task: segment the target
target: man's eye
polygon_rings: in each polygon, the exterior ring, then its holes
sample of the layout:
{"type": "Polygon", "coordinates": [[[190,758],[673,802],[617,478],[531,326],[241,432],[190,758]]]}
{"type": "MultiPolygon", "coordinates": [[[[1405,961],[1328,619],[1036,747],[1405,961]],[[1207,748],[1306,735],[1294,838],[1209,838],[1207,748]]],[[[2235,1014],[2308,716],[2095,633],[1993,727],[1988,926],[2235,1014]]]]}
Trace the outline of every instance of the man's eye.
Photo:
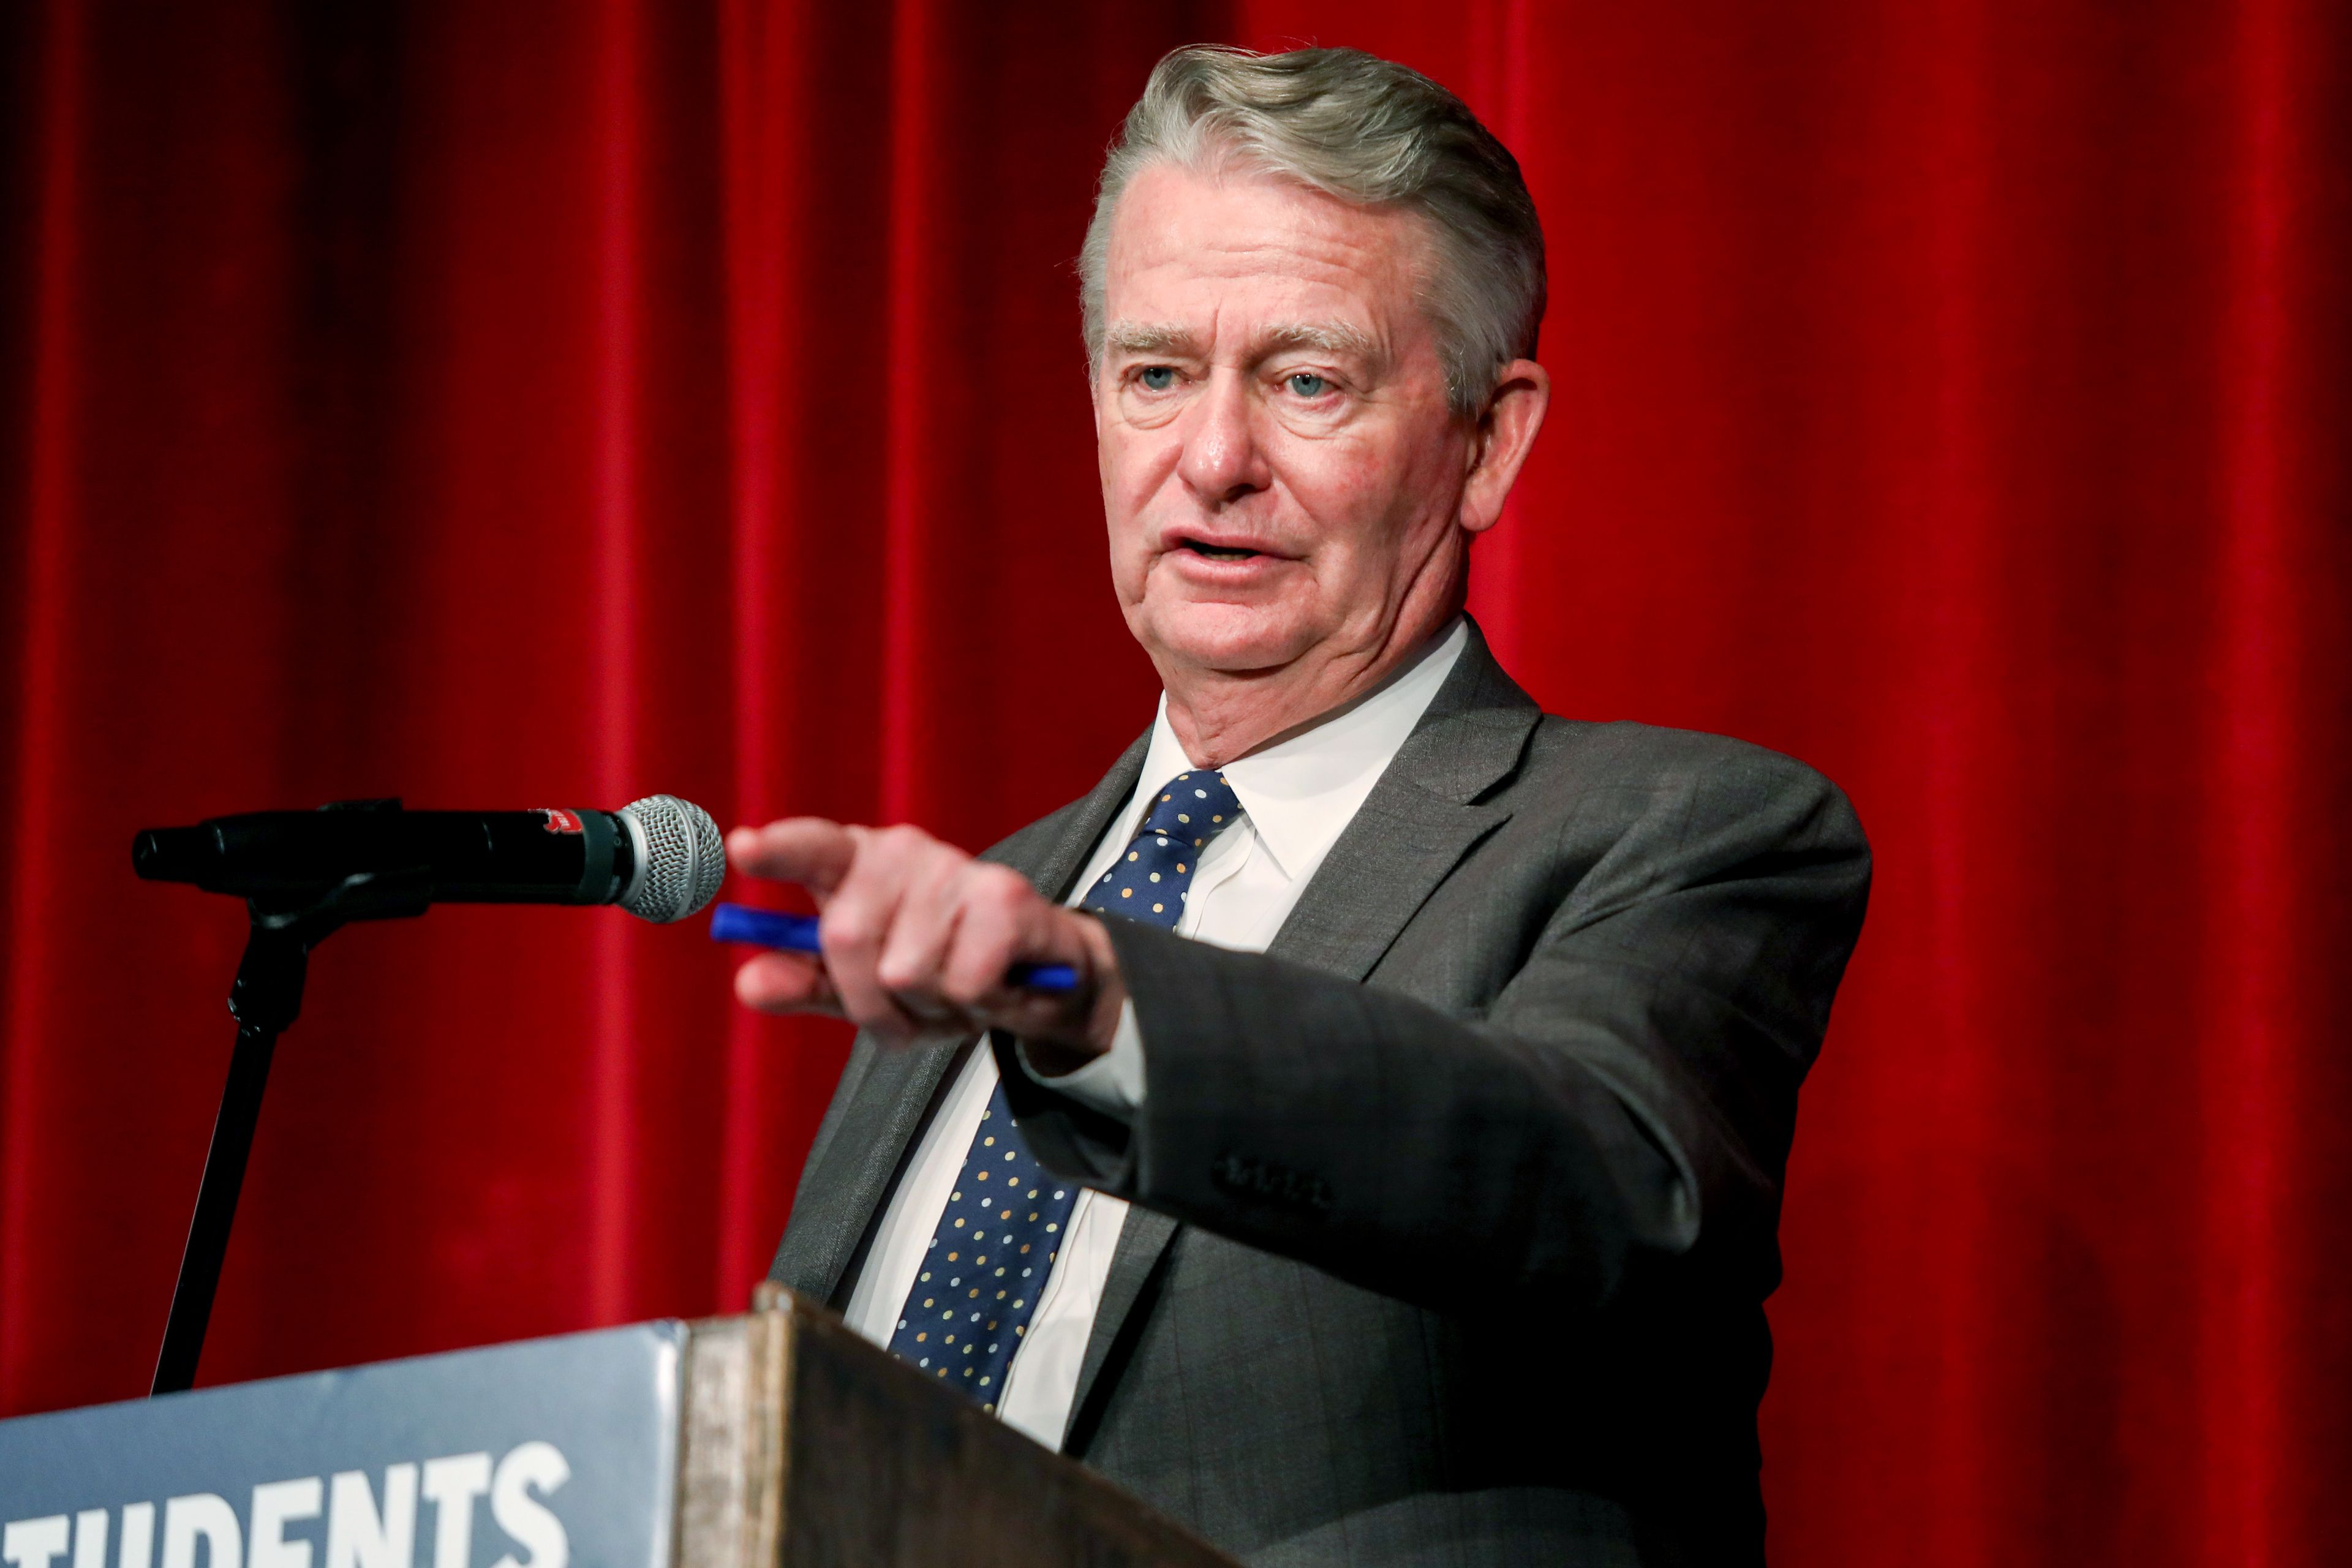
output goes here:
{"type": "Polygon", "coordinates": [[[1296,373],[1286,379],[1292,393],[1303,398],[1313,399],[1321,396],[1330,386],[1326,378],[1311,373],[1296,373]]]}
{"type": "Polygon", "coordinates": [[[1143,368],[1138,374],[1139,383],[1147,390],[1160,392],[1171,389],[1174,384],[1175,373],[1172,367],[1164,365],[1151,365],[1143,368]]]}

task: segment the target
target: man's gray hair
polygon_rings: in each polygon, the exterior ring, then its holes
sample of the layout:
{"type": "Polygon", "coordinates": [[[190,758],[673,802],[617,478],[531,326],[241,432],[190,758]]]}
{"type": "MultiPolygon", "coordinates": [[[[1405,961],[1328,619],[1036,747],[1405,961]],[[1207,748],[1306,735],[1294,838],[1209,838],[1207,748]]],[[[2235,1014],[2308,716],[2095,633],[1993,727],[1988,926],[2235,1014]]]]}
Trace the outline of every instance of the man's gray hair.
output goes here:
{"type": "Polygon", "coordinates": [[[1312,48],[1263,55],[1228,47],[1195,46],[1175,50],[1159,61],[1106,161],[1092,221],[1079,258],[1086,343],[1091,363],[1099,366],[1104,347],[1108,253],[1117,202],[1139,172],[1161,162],[1205,173],[1238,166],[1270,173],[1359,205],[1413,212],[1426,220],[1437,251],[1433,275],[1423,280],[1423,304],[1438,333],[1454,410],[1467,416],[1481,414],[1506,363],[1534,353],[1547,297],[1541,224],[1515,159],[1450,90],[1409,68],[1349,48],[1312,48]]]}

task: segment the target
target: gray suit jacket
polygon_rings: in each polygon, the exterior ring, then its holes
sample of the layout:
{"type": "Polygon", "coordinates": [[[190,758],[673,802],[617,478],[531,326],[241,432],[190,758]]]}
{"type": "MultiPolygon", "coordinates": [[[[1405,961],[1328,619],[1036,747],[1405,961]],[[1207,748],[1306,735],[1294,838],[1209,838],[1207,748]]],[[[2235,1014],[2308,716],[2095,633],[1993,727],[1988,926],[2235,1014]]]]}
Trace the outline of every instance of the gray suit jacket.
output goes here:
{"type": "MultiPolygon", "coordinates": [[[[1080,1376],[1066,1449],[1224,1548],[1265,1563],[1756,1563],[1763,1552],[1756,1417],[1771,1353],[1761,1303],[1780,1278],[1775,1226],[1799,1085],[1816,1052],[1864,911],[1871,863],[1857,819],[1835,786],[1791,759],[1713,735],[1547,717],[1498,667],[1474,629],[1470,647],[1265,954],[1239,954],[1119,920],[1108,922],[1148,1048],[1149,1095],[1131,1129],[1038,1085],[1005,1059],[1008,1098],[1043,1162],[1132,1204],[1080,1376]]],[[[838,1305],[959,1047],[891,1052],[861,1038],[810,1154],[772,1278],[838,1305]]],[[[1063,898],[1142,766],[1140,739],[1090,794],[989,851],[1063,898]]]]}

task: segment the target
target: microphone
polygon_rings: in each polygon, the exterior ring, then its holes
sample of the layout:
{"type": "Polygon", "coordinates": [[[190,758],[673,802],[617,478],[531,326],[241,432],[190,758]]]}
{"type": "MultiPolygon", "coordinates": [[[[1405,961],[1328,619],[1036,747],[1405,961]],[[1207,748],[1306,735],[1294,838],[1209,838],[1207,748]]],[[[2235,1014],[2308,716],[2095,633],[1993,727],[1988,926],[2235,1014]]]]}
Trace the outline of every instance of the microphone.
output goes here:
{"type": "Polygon", "coordinates": [[[505,812],[407,811],[397,799],[338,803],[314,811],[271,811],[211,818],[192,826],[145,829],[132,842],[133,868],[144,879],[180,882],[273,906],[299,907],[317,902],[358,877],[421,882],[427,902],[619,904],[630,913],[658,923],[684,920],[711,901],[726,873],[720,831],[707,811],[672,795],[655,794],[614,812],[562,808],[505,812]]]}

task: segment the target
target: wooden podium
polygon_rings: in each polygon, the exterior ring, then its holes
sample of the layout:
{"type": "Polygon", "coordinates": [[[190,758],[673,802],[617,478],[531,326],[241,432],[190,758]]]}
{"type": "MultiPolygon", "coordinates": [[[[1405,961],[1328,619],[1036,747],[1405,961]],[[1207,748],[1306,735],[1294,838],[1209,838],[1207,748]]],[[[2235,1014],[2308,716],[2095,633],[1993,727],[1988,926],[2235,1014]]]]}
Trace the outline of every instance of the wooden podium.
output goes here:
{"type": "Polygon", "coordinates": [[[763,1287],[762,1311],[691,1323],[687,1351],[677,1524],[680,1568],[968,1564],[974,1568],[1111,1568],[1112,1564],[1230,1565],[1231,1561],[1076,1463],[1041,1447],[855,1335],[835,1315],[780,1289],[763,1287]]]}
{"type": "Polygon", "coordinates": [[[0,1556],[24,1568],[351,1562],[366,1568],[1206,1568],[1231,1561],[1080,1465],[1045,1448],[861,1339],[823,1307],[772,1289],[748,1316],[650,1323],[0,1421],[0,1556]]]}

